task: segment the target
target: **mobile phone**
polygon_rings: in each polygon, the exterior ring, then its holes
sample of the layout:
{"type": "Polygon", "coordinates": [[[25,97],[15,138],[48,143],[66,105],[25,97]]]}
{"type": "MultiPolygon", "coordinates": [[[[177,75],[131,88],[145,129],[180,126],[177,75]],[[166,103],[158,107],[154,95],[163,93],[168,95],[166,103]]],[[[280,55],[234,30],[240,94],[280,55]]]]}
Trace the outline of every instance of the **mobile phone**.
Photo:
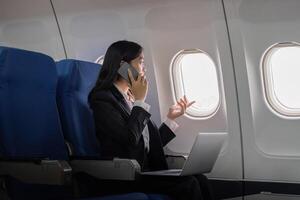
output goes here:
{"type": "Polygon", "coordinates": [[[126,81],[127,79],[127,82],[131,84],[128,73],[128,69],[130,69],[132,73],[133,78],[136,80],[139,74],[139,73],[133,66],[126,62],[123,62],[118,71],[119,75],[123,76],[121,77],[124,78],[126,81]]]}

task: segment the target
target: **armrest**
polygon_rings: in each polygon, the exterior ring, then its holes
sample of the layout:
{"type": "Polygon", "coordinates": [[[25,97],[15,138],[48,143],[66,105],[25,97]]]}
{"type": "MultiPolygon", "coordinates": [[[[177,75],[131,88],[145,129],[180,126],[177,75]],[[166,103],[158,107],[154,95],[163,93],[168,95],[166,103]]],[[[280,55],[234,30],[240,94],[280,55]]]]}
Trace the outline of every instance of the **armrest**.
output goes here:
{"type": "Polygon", "coordinates": [[[27,183],[38,184],[61,185],[71,184],[72,170],[69,164],[65,161],[51,160],[41,160],[40,162],[24,161],[0,161],[0,176],[10,176],[27,183]]]}
{"type": "Polygon", "coordinates": [[[169,169],[182,169],[185,162],[187,158],[187,156],[181,155],[166,155],[166,159],[168,164],[169,169]]]}
{"type": "Polygon", "coordinates": [[[135,180],[137,176],[141,171],[141,170],[140,166],[136,160],[124,159],[115,158],[112,160],[72,160],[70,163],[74,172],[84,172],[92,176],[100,179],[119,180],[135,180]]]}

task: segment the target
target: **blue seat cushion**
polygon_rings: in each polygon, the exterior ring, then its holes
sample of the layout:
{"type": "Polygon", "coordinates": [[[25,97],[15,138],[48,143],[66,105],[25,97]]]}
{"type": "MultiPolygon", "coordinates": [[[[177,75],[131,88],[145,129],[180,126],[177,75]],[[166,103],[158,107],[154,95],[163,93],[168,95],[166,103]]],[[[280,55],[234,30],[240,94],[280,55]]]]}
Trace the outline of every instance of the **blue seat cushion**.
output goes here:
{"type": "Polygon", "coordinates": [[[24,159],[41,158],[58,159],[62,160],[67,159],[67,152],[60,124],[56,101],[56,94],[57,74],[54,60],[48,56],[43,54],[14,48],[0,47],[0,139],[0,157],[10,159],[24,159]]]}
{"type": "Polygon", "coordinates": [[[57,97],[58,106],[64,134],[66,139],[71,145],[73,151],[73,155],[79,157],[100,157],[99,146],[98,141],[96,137],[93,116],[88,104],[88,96],[97,79],[101,66],[98,64],[70,59],[60,61],[56,64],[59,77],[57,97]]]}

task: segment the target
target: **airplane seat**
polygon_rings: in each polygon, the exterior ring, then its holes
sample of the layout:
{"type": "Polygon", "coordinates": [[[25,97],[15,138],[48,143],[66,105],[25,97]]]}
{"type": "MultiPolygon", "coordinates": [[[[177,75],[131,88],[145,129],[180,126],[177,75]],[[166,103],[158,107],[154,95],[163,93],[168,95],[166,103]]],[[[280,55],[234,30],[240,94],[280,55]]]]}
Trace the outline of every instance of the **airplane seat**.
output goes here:
{"type": "Polygon", "coordinates": [[[63,137],[60,128],[60,123],[57,110],[52,108],[56,108],[56,102],[55,97],[57,77],[53,59],[45,55],[28,51],[4,47],[0,47],[0,95],[1,99],[0,116],[0,126],[1,130],[0,139],[1,143],[0,150],[0,154],[2,158],[17,159],[51,159],[66,160],[68,157],[63,137]]]}
{"type": "MultiPolygon", "coordinates": [[[[62,187],[55,184],[62,185],[70,181],[70,167],[64,160],[68,159],[67,152],[63,136],[60,129],[60,122],[58,116],[55,97],[57,77],[54,60],[48,56],[39,53],[5,47],[0,47],[0,153],[0,176],[5,176],[5,183],[11,199],[47,199],[54,198],[54,194],[64,195],[67,193],[61,193],[62,187]]],[[[64,191],[69,189],[69,186],[65,186],[64,191]]]]}
{"type": "Polygon", "coordinates": [[[61,121],[63,133],[68,142],[71,153],[71,156],[81,158],[81,157],[100,158],[99,147],[98,141],[96,137],[92,112],[89,108],[87,100],[87,96],[95,83],[101,66],[93,63],[84,67],[79,67],[80,65],[84,65],[85,62],[70,60],[63,60],[57,63],[57,71],[59,76],[57,88],[57,104],[61,121]]]}
{"type": "MultiPolygon", "coordinates": [[[[0,47],[0,156],[0,178],[4,180],[4,185],[1,184],[1,198],[8,194],[8,199],[26,199],[30,200],[39,199],[74,199],[73,190],[71,184],[71,174],[72,170],[68,163],[68,156],[67,149],[61,129],[56,100],[57,74],[54,60],[44,54],[6,47],[0,47]]],[[[114,199],[125,200],[129,199],[144,200],[148,199],[146,195],[142,193],[134,193],[130,194],[110,196],[114,199]]],[[[92,199],[105,200],[110,197],[98,197],[92,199]]]]}
{"type": "MultiPolygon", "coordinates": [[[[140,171],[140,167],[137,161],[127,159],[101,160],[99,158],[100,154],[95,131],[93,116],[88,104],[88,95],[95,83],[100,71],[101,65],[93,63],[71,59],[66,59],[57,62],[57,69],[59,76],[57,95],[57,99],[59,111],[61,118],[63,130],[66,139],[70,144],[73,150],[73,158],[70,162],[74,173],[83,172],[99,179],[114,180],[125,180],[129,181],[134,180],[138,175],[140,171]]],[[[152,196],[148,195],[149,199],[170,199],[164,195],[154,194],[152,196]]]]}

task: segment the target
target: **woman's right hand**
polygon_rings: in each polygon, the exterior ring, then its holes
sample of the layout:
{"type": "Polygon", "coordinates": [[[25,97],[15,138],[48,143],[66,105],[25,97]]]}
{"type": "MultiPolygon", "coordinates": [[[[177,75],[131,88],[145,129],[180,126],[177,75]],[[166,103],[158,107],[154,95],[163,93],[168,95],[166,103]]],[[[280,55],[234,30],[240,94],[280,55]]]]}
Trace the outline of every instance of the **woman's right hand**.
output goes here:
{"type": "Polygon", "coordinates": [[[140,74],[138,75],[137,80],[134,79],[132,73],[130,69],[128,69],[128,74],[131,84],[132,85],[129,85],[131,91],[133,96],[134,96],[135,100],[139,100],[144,101],[147,94],[148,88],[148,82],[145,77],[144,75],[140,74]]]}

